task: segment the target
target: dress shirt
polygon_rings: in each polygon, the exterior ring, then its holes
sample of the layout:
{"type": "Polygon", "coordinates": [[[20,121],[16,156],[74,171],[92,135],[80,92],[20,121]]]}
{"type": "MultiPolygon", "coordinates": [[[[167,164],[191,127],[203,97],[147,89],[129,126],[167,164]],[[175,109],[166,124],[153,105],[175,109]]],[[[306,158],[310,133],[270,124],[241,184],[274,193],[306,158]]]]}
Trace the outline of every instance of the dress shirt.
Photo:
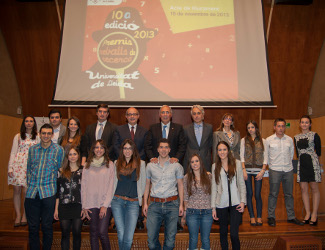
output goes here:
{"type": "Polygon", "coordinates": [[[59,136],[60,130],[60,126],[61,128],[60,124],[56,129],[53,129],[53,133],[52,142],[57,143],[58,143],[59,136]]]}
{"type": "Polygon", "coordinates": [[[294,146],[292,138],[286,135],[285,135],[281,138],[277,137],[275,133],[274,135],[270,136],[266,139],[266,143],[268,148],[268,164],[270,169],[275,171],[279,171],[288,172],[292,170],[293,170],[292,161],[294,153],[294,146]]]}
{"type": "Polygon", "coordinates": [[[50,197],[56,194],[57,188],[57,181],[58,171],[62,164],[64,157],[64,150],[61,146],[56,144],[52,142],[49,147],[43,148],[40,143],[35,145],[30,148],[28,153],[27,170],[27,189],[26,198],[35,198],[36,194],[39,193],[40,199],[50,197]]]}
{"type": "Polygon", "coordinates": [[[177,179],[183,179],[184,171],[182,166],[178,163],[170,163],[169,160],[165,162],[163,168],[159,162],[159,157],[158,159],[158,163],[149,163],[146,168],[146,173],[147,179],[150,179],[152,184],[150,196],[152,197],[161,198],[167,198],[173,196],[178,195],[177,186],[177,179]]]}
{"type": "Polygon", "coordinates": [[[131,133],[132,126],[134,129],[134,135],[136,132],[137,124],[133,125],[132,125],[128,123],[128,126],[131,133]]]}
{"type": "Polygon", "coordinates": [[[194,130],[197,141],[199,146],[200,146],[201,141],[202,137],[203,127],[203,123],[197,124],[198,123],[194,123],[194,130]]]}
{"type": "Polygon", "coordinates": [[[107,122],[107,120],[105,120],[105,121],[101,123],[98,121],[97,124],[96,131],[95,136],[96,134],[96,140],[98,140],[97,135],[98,137],[98,132],[100,128],[100,124],[103,124],[103,132],[105,127],[105,126],[107,122]]]}
{"type": "Polygon", "coordinates": [[[166,137],[167,139],[169,134],[170,128],[170,124],[172,123],[168,122],[170,123],[166,124],[161,123],[161,127],[163,132],[164,126],[168,126],[166,128],[166,137]]]}

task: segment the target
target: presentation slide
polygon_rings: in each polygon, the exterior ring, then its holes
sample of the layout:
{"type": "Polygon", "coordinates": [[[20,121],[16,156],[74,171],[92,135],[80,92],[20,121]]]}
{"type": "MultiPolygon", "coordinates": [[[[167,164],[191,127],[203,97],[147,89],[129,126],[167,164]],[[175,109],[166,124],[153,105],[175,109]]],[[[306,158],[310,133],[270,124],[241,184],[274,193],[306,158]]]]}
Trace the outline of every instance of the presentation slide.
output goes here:
{"type": "Polygon", "coordinates": [[[256,3],[241,10],[239,0],[93,0],[84,1],[71,0],[66,1],[64,22],[57,80],[52,104],[65,105],[86,105],[104,102],[118,106],[159,106],[163,104],[182,106],[201,104],[209,106],[236,105],[272,105],[267,65],[261,1],[256,0],[248,1],[256,3]]]}

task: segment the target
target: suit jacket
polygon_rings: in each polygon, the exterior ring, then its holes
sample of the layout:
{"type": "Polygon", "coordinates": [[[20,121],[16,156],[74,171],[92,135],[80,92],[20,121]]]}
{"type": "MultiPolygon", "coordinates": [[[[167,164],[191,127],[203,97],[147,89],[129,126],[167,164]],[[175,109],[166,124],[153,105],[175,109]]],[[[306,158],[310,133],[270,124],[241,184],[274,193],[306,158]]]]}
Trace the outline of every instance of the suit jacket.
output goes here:
{"type": "Polygon", "coordinates": [[[62,125],[62,123],[60,124],[60,128],[57,144],[58,144],[60,145],[62,141],[62,139],[66,132],[66,126],[62,125]]]}
{"type": "Polygon", "coordinates": [[[188,162],[193,154],[196,153],[200,155],[202,159],[204,166],[207,170],[207,171],[211,171],[212,164],[211,161],[211,152],[213,140],[213,128],[211,124],[203,123],[202,137],[201,140],[200,147],[199,145],[195,135],[194,127],[194,123],[192,123],[184,127],[184,132],[187,139],[187,147],[183,163],[184,169],[186,170],[188,166],[188,162]]]}
{"type": "Polygon", "coordinates": [[[230,146],[229,142],[223,131],[217,131],[213,133],[213,162],[215,162],[216,152],[216,147],[219,142],[220,141],[224,141],[228,143],[230,147],[230,149],[235,159],[240,160],[240,140],[241,140],[239,131],[234,131],[234,141],[233,146],[230,146]]]}
{"type": "MultiPolygon", "coordinates": [[[[171,122],[167,140],[169,140],[171,150],[169,154],[170,158],[174,157],[178,159],[181,164],[186,150],[186,139],[182,125],[171,122]]],[[[159,141],[162,137],[162,130],[161,123],[151,125],[149,130],[145,142],[145,151],[146,155],[149,160],[152,158],[157,158],[159,155],[157,150],[159,141]]]]}
{"type": "MultiPolygon", "coordinates": [[[[81,147],[80,145],[82,157],[88,157],[88,153],[92,145],[96,140],[96,132],[97,122],[87,126],[87,127],[81,141],[81,147]]],[[[115,160],[116,158],[114,153],[112,141],[114,132],[116,129],[116,125],[107,121],[103,131],[102,138],[106,144],[107,147],[109,152],[109,156],[111,160],[115,160]]]]}
{"type": "MultiPolygon", "coordinates": [[[[116,158],[118,158],[120,150],[120,146],[126,138],[127,139],[131,139],[131,135],[130,130],[128,124],[123,124],[125,125],[118,126],[115,131],[113,137],[113,144],[114,152],[116,156],[116,158]]],[[[145,152],[144,148],[145,138],[146,137],[148,132],[147,129],[146,129],[139,125],[137,125],[136,130],[134,137],[134,141],[138,150],[141,160],[145,160],[145,152]]]]}

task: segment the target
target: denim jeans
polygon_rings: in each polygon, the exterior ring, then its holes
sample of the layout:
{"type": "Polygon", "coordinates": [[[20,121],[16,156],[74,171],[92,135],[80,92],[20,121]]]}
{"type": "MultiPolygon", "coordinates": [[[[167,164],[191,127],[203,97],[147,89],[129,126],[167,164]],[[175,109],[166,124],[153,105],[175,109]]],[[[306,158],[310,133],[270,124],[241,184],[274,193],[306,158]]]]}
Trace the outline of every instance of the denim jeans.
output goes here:
{"type": "Polygon", "coordinates": [[[147,218],[147,223],[148,245],[149,249],[153,250],[160,250],[161,246],[159,240],[159,235],[160,227],[163,220],[164,222],[165,231],[164,234],[164,244],[163,249],[166,250],[173,249],[175,242],[175,238],[177,231],[177,225],[179,210],[179,200],[172,201],[163,203],[159,202],[151,202],[148,209],[147,218]]]}
{"type": "Polygon", "coordinates": [[[118,240],[119,248],[121,250],[127,250],[131,249],[135,229],[138,218],[139,212],[139,201],[127,201],[120,198],[114,196],[114,197],[111,203],[111,207],[117,231],[118,240]]]}
{"type": "Polygon", "coordinates": [[[25,198],[25,207],[28,224],[29,230],[29,242],[31,250],[40,249],[39,228],[41,223],[42,228],[43,238],[43,250],[50,250],[52,245],[53,237],[53,226],[52,226],[56,197],[55,195],[47,198],[41,199],[37,193],[36,198],[25,198]]]}
{"type": "Polygon", "coordinates": [[[91,213],[89,213],[90,217],[90,239],[91,249],[94,250],[98,250],[99,248],[99,244],[98,239],[100,239],[101,245],[103,250],[111,250],[108,234],[109,221],[111,213],[111,208],[107,208],[106,216],[101,219],[99,217],[100,209],[98,208],[92,208],[90,209],[91,213]]]}
{"type": "Polygon", "coordinates": [[[231,206],[233,207],[220,208],[216,208],[217,214],[218,219],[219,217],[220,229],[220,242],[222,250],[228,250],[228,237],[227,239],[228,231],[228,220],[230,217],[230,236],[232,245],[232,249],[237,250],[241,249],[240,248],[239,231],[239,227],[242,216],[242,214],[236,210],[236,206],[231,206]]]}
{"type": "Polygon", "coordinates": [[[197,249],[198,237],[199,230],[200,230],[202,246],[201,249],[207,250],[210,249],[210,234],[211,228],[213,221],[212,213],[212,209],[194,209],[188,208],[186,212],[186,222],[188,227],[189,235],[189,250],[192,250],[197,249]]]}
{"type": "Polygon", "coordinates": [[[258,181],[255,179],[256,175],[254,174],[247,174],[247,180],[245,181],[247,193],[247,205],[250,217],[251,218],[255,218],[254,213],[252,201],[253,194],[252,181],[252,177],[254,180],[254,186],[255,190],[254,191],[256,203],[257,218],[262,218],[262,200],[261,196],[262,180],[258,180],[258,181]]]}

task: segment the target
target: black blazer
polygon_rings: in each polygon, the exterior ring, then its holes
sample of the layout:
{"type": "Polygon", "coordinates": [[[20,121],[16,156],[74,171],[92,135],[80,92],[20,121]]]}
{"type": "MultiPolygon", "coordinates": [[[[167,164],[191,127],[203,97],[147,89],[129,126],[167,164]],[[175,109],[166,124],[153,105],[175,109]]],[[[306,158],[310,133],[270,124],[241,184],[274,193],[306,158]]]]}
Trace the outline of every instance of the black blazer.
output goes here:
{"type": "MultiPolygon", "coordinates": [[[[168,137],[167,139],[169,140],[171,150],[169,155],[171,158],[174,157],[178,159],[181,164],[186,150],[186,139],[182,125],[171,122],[168,137]]],[[[151,125],[149,130],[145,142],[145,152],[148,159],[155,158],[159,156],[157,149],[159,140],[162,139],[162,130],[161,123],[151,125]]]]}
{"type": "Polygon", "coordinates": [[[199,147],[199,145],[196,138],[194,130],[194,125],[193,123],[184,127],[184,132],[187,139],[187,147],[186,152],[183,163],[184,169],[187,169],[188,165],[189,158],[195,153],[199,154],[201,157],[204,165],[207,170],[207,171],[211,171],[212,164],[211,162],[212,158],[211,157],[211,153],[213,141],[213,128],[211,124],[203,123],[203,128],[201,142],[199,147]]]}
{"type": "MultiPolygon", "coordinates": [[[[125,125],[118,126],[115,131],[113,137],[113,145],[114,151],[116,158],[118,158],[120,150],[120,146],[126,138],[127,139],[131,139],[131,135],[130,130],[128,124],[123,124],[125,125]]],[[[141,160],[145,160],[145,152],[144,148],[145,138],[146,137],[148,132],[147,129],[146,129],[139,125],[137,125],[136,130],[134,137],[134,141],[138,150],[141,160]]]]}
{"type": "MultiPolygon", "coordinates": [[[[82,138],[80,147],[81,149],[81,153],[82,157],[88,157],[88,153],[90,149],[92,144],[96,141],[96,132],[97,122],[87,126],[87,127],[85,132],[82,138]]],[[[109,156],[111,160],[115,160],[116,158],[114,153],[112,141],[114,132],[116,129],[116,125],[111,123],[108,120],[103,130],[102,138],[106,144],[107,147],[109,152],[109,156]]]]}

